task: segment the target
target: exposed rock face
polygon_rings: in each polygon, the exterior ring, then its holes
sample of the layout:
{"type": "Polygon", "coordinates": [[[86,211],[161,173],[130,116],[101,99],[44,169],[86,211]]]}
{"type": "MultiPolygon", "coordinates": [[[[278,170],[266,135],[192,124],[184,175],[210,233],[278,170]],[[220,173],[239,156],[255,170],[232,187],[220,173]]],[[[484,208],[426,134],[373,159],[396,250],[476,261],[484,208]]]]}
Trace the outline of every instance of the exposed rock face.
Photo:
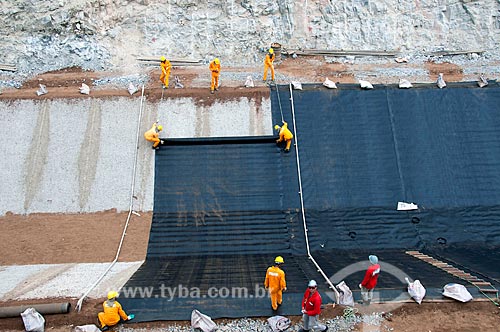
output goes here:
{"type": "Polygon", "coordinates": [[[118,68],[125,63],[135,63],[136,56],[156,56],[165,55],[172,58],[191,58],[207,60],[215,56],[223,58],[226,65],[250,65],[262,62],[262,51],[275,41],[288,48],[306,48],[360,50],[399,50],[406,54],[440,50],[485,50],[495,58],[500,40],[500,4],[498,0],[429,0],[352,0],[338,1],[316,0],[303,1],[283,0],[242,0],[206,1],[184,0],[58,0],[20,0],[16,1],[0,0],[0,13],[3,23],[0,39],[0,59],[4,62],[17,64],[20,71],[30,73],[51,70],[75,65],[90,69],[118,68]]]}

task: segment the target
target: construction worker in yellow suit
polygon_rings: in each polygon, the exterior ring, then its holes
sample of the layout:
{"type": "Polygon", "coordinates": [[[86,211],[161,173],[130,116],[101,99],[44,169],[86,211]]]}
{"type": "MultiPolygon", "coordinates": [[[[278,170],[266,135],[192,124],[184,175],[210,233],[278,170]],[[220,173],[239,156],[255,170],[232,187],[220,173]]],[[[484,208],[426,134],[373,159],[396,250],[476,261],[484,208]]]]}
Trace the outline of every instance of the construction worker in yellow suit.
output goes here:
{"type": "Polygon", "coordinates": [[[282,256],[277,256],[275,259],[275,265],[268,268],[266,273],[265,282],[264,284],[266,289],[268,289],[271,298],[271,302],[272,308],[275,312],[278,308],[278,306],[282,304],[282,292],[287,290],[286,285],[285,274],[283,270],[281,269],[281,265],[284,264],[284,260],[282,256]]]}
{"type": "Polygon", "coordinates": [[[263,81],[266,82],[267,77],[267,73],[270,68],[271,71],[271,76],[273,83],[275,79],[274,65],[273,64],[275,57],[273,48],[270,48],[267,54],[266,55],[264,62],[264,70],[263,81]]]}
{"type": "Polygon", "coordinates": [[[163,127],[162,125],[158,125],[156,121],[149,130],[144,133],[144,137],[146,140],[154,143],[152,147],[153,149],[157,149],[159,144],[163,144],[163,141],[159,139],[159,132],[162,131],[163,127]]]}
{"type": "Polygon", "coordinates": [[[215,89],[216,92],[218,90],[219,80],[220,70],[221,68],[220,63],[220,59],[216,58],[211,62],[210,63],[209,68],[211,72],[211,93],[213,94],[215,89]]]}
{"type": "Polygon", "coordinates": [[[169,82],[169,78],[172,66],[169,60],[166,59],[165,56],[161,56],[161,64],[160,62],[161,71],[160,80],[163,84],[165,89],[168,89],[169,82]]]}
{"type": "Polygon", "coordinates": [[[103,303],[103,307],[104,311],[98,313],[98,318],[100,325],[101,331],[106,331],[111,327],[119,323],[120,320],[127,321],[133,319],[135,315],[127,315],[123,309],[121,305],[116,299],[118,297],[118,293],[115,291],[110,291],[107,295],[108,300],[103,303]]]}
{"type": "Polygon", "coordinates": [[[286,144],[286,148],[285,146],[284,152],[289,152],[290,150],[291,142],[293,138],[294,137],[292,133],[288,128],[287,122],[283,121],[282,120],[283,124],[281,127],[279,125],[275,125],[274,129],[278,131],[279,131],[279,139],[275,142],[278,144],[284,141],[286,144]]]}

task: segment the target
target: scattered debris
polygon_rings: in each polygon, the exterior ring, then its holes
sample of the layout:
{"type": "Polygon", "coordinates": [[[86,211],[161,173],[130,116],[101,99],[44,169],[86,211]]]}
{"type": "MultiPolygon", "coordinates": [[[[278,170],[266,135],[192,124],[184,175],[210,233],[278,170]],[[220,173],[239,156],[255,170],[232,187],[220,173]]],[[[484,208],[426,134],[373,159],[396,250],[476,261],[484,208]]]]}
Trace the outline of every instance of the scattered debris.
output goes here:
{"type": "Polygon", "coordinates": [[[439,73],[438,78],[436,83],[439,88],[441,89],[445,87],[446,87],[446,82],[445,82],[443,77],[443,73],[439,73]]]}
{"type": "Polygon", "coordinates": [[[137,86],[136,88],[132,82],[130,82],[128,86],[128,89],[127,89],[130,95],[132,95],[136,92],[138,91],[137,86]]]}
{"type": "Polygon", "coordinates": [[[363,89],[373,89],[373,85],[369,82],[364,80],[359,80],[360,87],[363,89]]]}
{"type": "Polygon", "coordinates": [[[175,77],[174,75],[174,80],[175,84],[174,88],[184,88],[184,85],[180,82],[180,78],[176,75],[175,77]]]}
{"type": "Polygon", "coordinates": [[[399,82],[399,88],[405,88],[407,89],[413,87],[413,85],[408,80],[404,79],[400,79],[399,82]]]}
{"type": "Polygon", "coordinates": [[[327,78],[326,78],[324,82],[322,83],[323,85],[324,86],[330,89],[337,89],[337,87],[335,83],[335,82],[332,81],[327,78]]]}
{"type": "Polygon", "coordinates": [[[37,93],[38,96],[40,96],[48,93],[48,90],[47,90],[45,85],[41,84],[39,84],[39,88],[36,93],[37,93]]]}
{"type": "Polygon", "coordinates": [[[13,64],[0,64],[0,71],[9,71],[13,72],[17,71],[17,69],[15,65],[13,64]]]}
{"type": "Polygon", "coordinates": [[[90,87],[84,83],[82,83],[81,87],[79,89],[81,94],[84,94],[89,95],[90,91],[90,87]]]}
{"type": "Polygon", "coordinates": [[[252,76],[248,75],[250,76],[247,76],[245,83],[245,87],[253,87],[255,86],[253,80],[252,76]]]}
{"type": "Polygon", "coordinates": [[[326,50],[318,49],[294,50],[292,49],[287,51],[283,50],[281,54],[294,55],[292,54],[301,55],[316,55],[339,56],[394,56],[400,52],[396,51],[388,51],[366,50],[355,50],[351,51],[343,50],[326,50]]]}
{"type": "Polygon", "coordinates": [[[396,57],[395,60],[398,63],[408,63],[408,59],[405,57],[396,57]]]}
{"type": "Polygon", "coordinates": [[[485,75],[481,74],[478,81],[478,85],[481,89],[482,88],[488,85],[488,81],[487,80],[484,76],[485,75]]]}

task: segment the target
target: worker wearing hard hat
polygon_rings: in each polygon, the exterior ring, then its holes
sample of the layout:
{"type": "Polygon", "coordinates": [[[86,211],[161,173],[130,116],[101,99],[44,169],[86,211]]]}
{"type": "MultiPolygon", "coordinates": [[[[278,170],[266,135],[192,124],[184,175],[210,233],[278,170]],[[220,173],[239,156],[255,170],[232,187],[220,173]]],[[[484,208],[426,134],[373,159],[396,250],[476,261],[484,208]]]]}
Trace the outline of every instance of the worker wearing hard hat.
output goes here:
{"type": "Polygon", "coordinates": [[[216,92],[218,89],[219,81],[220,69],[221,71],[220,60],[216,57],[211,63],[210,61],[209,69],[211,72],[211,92],[213,95],[215,89],[216,92]]]}
{"type": "Polygon", "coordinates": [[[277,256],[275,259],[275,264],[267,269],[264,286],[268,290],[271,298],[271,302],[272,308],[275,312],[278,308],[278,306],[282,304],[282,292],[286,290],[285,272],[281,269],[281,265],[284,264],[284,260],[282,256],[277,256]]]}
{"type": "Polygon", "coordinates": [[[100,325],[101,331],[106,331],[111,327],[117,324],[121,321],[125,321],[133,319],[135,315],[127,315],[123,309],[121,305],[116,299],[118,296],[118,292],[114,291],[110,291],[107,295],[107,301],[103,302],[103,307],[104,311],[98,313],[98,318],[100,325]]]}
{"type": "Polygon", "coordinates": [[[163,127],[162,125],[158,125],[156,121],[149,130],[144,133],[144,137],[146,140],[154,143],[152,147],[153,149],[157,149],[159,144],[163,144],[163,141],[159,139],[159,132],[162,131],[163,127]]]}
{"type": "Polygon", "coordinates": [[[370,266],[365,273],[363,281],[358,285],[361,290],[361,294],[364,305],[369,305],[373,298],[373,293],[377,283],[380,272],[380,266],[378,263],[378,257],[374,255],[369,255],[369,261],[371,265],[370,266]]]}
{"type": "Polygon", "coordinates": [[[294,136],[288,128],[287,122],[283,121],[282,120],[283,125],[280,127],[279,125],[275,125],[274,128],[275,130],[279,131],[279,139],[275,141],[278,144],[285,141],[286,145],[284,149],[284,152],[289,152],[290,150],[291,142],[294,136]]]}
{"type": "Polygon", "coordinates": [[[314,329],[314,331],[320,331],[324,332],[329,328],[319,322],[319,315],[321,311],[321,307],[322,301],[321,297],[317,289],[317,284],[315,280],[310,280],[307,288],[304,294],[302,302],[302,308],[303,320],[304,328],[300,329],[299,332],[307,332],[311,329],[314,329]]]}
{"type": "Polygon", "coordinates": [[[169,78],[172,66],[169,60],[166,59],[165,56],[161,56],[160,60],[161,60],[160,64],[161,70],[160,81],[162,82],[165,89],[168,89],[169,82],[169,78]]]}
{"type": "Polygon", "coordinates": [[[270,68],[271,71],[271,76],[273,83],[275,79],[274,65],[273,64],[275,57],[273,48],[270,48],[267,54],[266,55],[264,62],[264,70],[263,81],[266,82],[267,77],[267,73],[270,68]]]}

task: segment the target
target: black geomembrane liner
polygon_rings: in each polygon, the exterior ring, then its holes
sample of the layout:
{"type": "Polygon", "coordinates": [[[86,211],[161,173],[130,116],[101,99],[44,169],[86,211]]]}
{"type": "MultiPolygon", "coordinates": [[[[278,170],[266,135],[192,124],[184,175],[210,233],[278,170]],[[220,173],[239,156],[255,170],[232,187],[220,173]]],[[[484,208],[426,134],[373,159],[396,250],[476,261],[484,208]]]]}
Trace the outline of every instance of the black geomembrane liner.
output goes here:
{"type": "MultiPolygon", "coordinates": [[[[319,85],[303,84],[303,91],[293,90],[295,121],[292,117],[289,86],[279,85],[280,99],[271,87],[273,124],[281,124],[281,112],[295,136],[294,143],[298,142],[304,203],[311,251],[328,276],[342,276],[359,300],[357,284],[361,281],[369,254],[378,254],[382,266],[377,295],[381,300],[390,300],[406,292],[401,274],[420,280],[427,289],[429,297],[440,297],[440,289],[448,282],[464,282],[404,252],[408,250],[421,250],[494,283],[500,278],[500,171],[500,90],[496,81],[481,90],[474,82],[448,84],[445,89],[439,89],[433,84],[417,84],[414,89],[399,89],[395,86],[375,85],[373,90],[362,90],[356,85],[339,84],[337,90],[329,90],[319,85]],[[420,209],[413,211],[396,211],[398,201],[416,203],[420,209]]],[[[156,151],[154,212],[146,261],[123,289],[154,287],[150,296],[122,297],[121,302],[128,311],[135,313],[137,321],[189,319],[192,310],[197,309],[213,317],[272,316],[269,299],[258,297],[255,288],[263,283],[266,270],[276,255],[284,256],[289,289],[279,313],[300,315],[300,300],[308,279],[317,279],[325,302],[332,301],[326,292],[327,286],[307,256],[300,203],[295,145],[287,155],[274,143],[275,136],[201,139],[169,139],[156,151]],[[245,297],[207,297],[210,287],[229,288],[244,287],[252,291],[245,297]],[[159,290],[160,286],[198,288],[200,297],[164,297],[159,290]]],[[[469,288],[474,296],[479,296],[473,288],[469,288]]]]}

